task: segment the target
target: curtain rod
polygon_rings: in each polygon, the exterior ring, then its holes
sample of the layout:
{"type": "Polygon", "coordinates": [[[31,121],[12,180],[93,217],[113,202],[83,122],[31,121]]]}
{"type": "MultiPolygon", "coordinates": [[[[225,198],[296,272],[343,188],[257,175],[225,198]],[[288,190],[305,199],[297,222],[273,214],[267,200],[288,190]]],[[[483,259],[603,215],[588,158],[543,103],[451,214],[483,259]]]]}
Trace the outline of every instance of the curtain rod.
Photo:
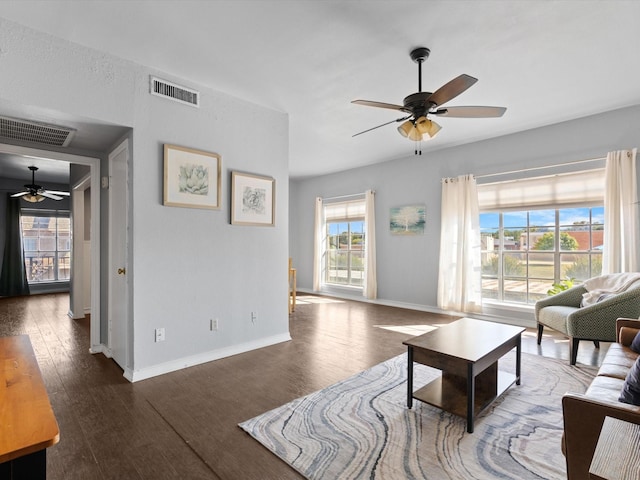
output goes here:
{"type": "MultiPolygon", "coordinates": [[[[323,201],[332,200],[344,199],[346,198],[359,197],[363,196],[367,193],[365,192],[361,192],[363,193],[344,195],[340,196],[328,197],[322,197],[323,201]]],[[[375,190],[371,190],[373,194],[376,194],[375,190]]]]}
{"type": "Polygon", "coordinates": [[[480,175],[475,175],[476,179],[489,177],[506,175],[526,172],[544,169],[554,168],[563,166],[568,165],[572,165],[576,164],[594,162],[599,161],[606,160],[606,157],[598,157],[589,159],[563,163],[561,164],[552,165],[537,167],[533,167],[522,169],[505,172],[488,174],[480,175]]]}

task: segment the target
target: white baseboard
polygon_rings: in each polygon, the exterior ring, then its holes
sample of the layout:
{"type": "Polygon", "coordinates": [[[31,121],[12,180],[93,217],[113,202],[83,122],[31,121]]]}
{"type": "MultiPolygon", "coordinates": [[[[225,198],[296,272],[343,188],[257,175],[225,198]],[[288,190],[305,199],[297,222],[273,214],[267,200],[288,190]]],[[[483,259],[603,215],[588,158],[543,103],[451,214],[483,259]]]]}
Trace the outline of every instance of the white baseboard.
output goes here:
{"type": "Polygon", "coordinates": [[[175,371],[242,353],[284,342],[292,340],[288,332],[258,340],[228,347],[182,358],[136,370],[125,369],[124,377],[132,383],[175,371]]]}
{"type": "Polygon", "coordinates": [[[335,292],[319,292],[298,287],[297,292],[343,299],[363,302],[413,310],[459,317],[470,316],[477,319],[509,324],[528,328],[532,328],[536,325],[535,320],[531,320],[488,313],[478,314],[476,313],[472,314],[461,312],[446,311],[439,308],[425,305],[415,304],[382,299],[374,299],[372,300],[360,295],[352,295],[335,292]]]}
{"type": "Polygon", "coordinates": [[[108,354],[107,356],[108,350],[106,346],[102,344],[97,344],[99,345],[92,345],[88,351],[92,354],[97,354],[102,353],[109,358],[111,357],[108,354]]]}

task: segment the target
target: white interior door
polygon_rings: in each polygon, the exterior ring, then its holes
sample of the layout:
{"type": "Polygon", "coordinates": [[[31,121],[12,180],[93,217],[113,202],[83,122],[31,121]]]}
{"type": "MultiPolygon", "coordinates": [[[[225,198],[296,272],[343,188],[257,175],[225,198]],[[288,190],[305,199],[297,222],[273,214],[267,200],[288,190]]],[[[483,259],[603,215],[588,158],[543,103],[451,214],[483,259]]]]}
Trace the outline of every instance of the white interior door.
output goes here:
{"type": "Polygon", "coordinates": [[[109,353],[119,366],[126,371],[129,366],[128,347],[128,296],[127,247],[128,213],[127,190],[128,141],[124,140],[109,156],[109,301],[108,305],[109,333],[108,345],[109,353]]]}

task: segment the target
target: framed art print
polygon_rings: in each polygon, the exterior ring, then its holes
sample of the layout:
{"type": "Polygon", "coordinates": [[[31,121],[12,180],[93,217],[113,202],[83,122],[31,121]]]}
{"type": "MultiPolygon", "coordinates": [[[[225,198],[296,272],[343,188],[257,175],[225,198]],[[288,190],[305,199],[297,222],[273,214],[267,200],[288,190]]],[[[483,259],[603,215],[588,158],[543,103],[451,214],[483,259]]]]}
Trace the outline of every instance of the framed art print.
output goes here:
{"type": "Polygon", "coordinates": [[[425,213],[426,207],[425,205],[410,205],[408,206],[390,208],[390,232],[395,235],[419,235],[424,234],[426,217],[425,213]]]}
{"type": "Polygon", "coordinates": [[[221,194],[221,156],[215,153],[206,152],[178,146],[164,144],[164,186],[163,205],[170,206],[211,209],[219,209],[221,194]]]}
{"type": "Polygon", "coordinates": [[[275,226],[275,181],[273,178],[237,172],[233,171],[231,181],[231,223],[235,225],[248,225],[271,226],[275,226]]]}

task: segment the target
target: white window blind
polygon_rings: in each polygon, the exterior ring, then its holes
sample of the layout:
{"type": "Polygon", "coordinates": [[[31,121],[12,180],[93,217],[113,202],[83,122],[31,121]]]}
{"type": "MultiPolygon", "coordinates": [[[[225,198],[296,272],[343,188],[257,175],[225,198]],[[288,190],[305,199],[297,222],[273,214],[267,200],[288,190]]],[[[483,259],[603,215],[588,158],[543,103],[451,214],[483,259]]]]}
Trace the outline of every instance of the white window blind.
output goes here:
{"type": "Polygon", "coordinates": [[[341,220],[364,219],[365,215],[365,203],[364,199],[355,200],[344,202],[325,204],[324,209],[325,221],[337,221],[341,220]]]}
{"type": "Polygon", "coordinates": [[[479,210],[483,212],[491,211],[528,210],[540,208],[547,208],[551,205],[566,207],[593,204],[602,204],[604,200],[605,184],[605,170],[597,169],[501,182],[482,184],[477,185],[478,194],[479,210]]]}

